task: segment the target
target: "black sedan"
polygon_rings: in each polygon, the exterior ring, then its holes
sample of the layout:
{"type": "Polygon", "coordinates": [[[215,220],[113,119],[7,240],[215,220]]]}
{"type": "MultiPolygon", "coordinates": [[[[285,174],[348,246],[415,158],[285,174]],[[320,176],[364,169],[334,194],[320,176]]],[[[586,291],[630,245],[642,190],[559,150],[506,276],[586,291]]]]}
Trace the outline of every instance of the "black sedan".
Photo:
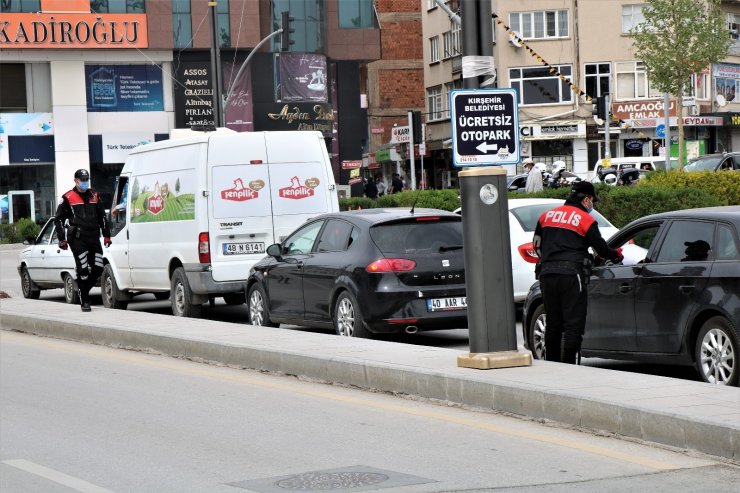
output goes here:
{"type": "MultiPolygon", "coordinates": [[[[702,379],[710,383],[737,385],[740,371],[740,240],[740,206],[721,207],[676,211],[644,217],[629,224],[608,241],[610,247],[623,247],[625,259],[621,264],[607,265],[597,259],[588,286],[588,310],[586,328],[581,352],[583,357],[596,357],[658,363],[695,365],[702,379]]],[[[525,343],[536,358],[543,358],[546,351],[545,343],[546,317],[538,282],[531,287],[524,306],[523,325],[525,343]]]]}
{"type": "Polygon", "coordinates": [[[274,326],[281,323],[323,328],[334,328],[338,335],[353,337],[370,337],[375,333],[416,332],[422,330],[461,328],[467,327],[467,319],[462,228],[460,215],[440,210],[371,209],[321,215],[300,227],[281,243],[269,246],[267,256],[253,267],[247,282],[247,297],[250,321],[253,325],[274,326]]]}

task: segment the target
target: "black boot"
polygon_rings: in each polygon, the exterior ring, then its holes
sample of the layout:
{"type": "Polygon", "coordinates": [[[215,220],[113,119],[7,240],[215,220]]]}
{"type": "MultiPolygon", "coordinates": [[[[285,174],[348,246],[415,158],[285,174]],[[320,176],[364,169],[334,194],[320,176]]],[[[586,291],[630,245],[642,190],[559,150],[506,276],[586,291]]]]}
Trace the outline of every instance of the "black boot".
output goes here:
{"type": "Polygon", "coordinates": [[[81,311],[84,312],[90,312],[91,308],[89,298],[89,293],[84,296],[83,295],[82,290],[78,290],[78,295],[80,299],[81,307],[81,311]]]}

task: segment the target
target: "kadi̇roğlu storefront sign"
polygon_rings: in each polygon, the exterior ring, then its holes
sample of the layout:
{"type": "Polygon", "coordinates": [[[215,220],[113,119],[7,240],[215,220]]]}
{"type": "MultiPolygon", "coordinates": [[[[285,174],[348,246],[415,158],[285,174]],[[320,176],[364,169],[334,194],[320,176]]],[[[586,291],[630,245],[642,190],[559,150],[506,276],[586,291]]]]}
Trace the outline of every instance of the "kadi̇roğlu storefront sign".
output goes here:
{"type": "Polygon", "coordinates": [[[99,14],[58,12],[56,13],[0,13],[0,49],[37,49],[41,48],[94,49],[138,48],[143,49],[148,47],[147,14],[99,14]]]}

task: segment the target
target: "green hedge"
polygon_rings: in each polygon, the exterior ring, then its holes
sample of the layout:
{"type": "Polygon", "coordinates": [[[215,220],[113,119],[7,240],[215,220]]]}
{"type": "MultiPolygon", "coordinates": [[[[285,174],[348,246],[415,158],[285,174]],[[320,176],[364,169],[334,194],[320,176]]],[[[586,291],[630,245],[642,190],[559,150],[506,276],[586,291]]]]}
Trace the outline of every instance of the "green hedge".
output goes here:
{"type": "Polygon", "coordinates": [[[0,243],[19,243],[30,236],[34,238],[40,233],[40,226],[28,218],[24,218],[12,224],[0,224],[0,243]]]}
{"type": "Polygon", "coordinates": [[[379,197],[374,201],[370,199],[356,197],[340,200],[340,210],[356,210],[360,205],[363,209],[372,208],[376,208],[411,207],[416,200],[416,208],[432,208],[452,211],[461,206],[458,196],[460,192],[456,189],[446,189],[443,190],[404,191],[396,194],[386,195],[379,197]]]}
{"type": "Polygon", "coordinates": [[[685,172],[677,171],[660,171],[648,174],[645,180],[641,180],[640,187],[654,187],[674,190],[688,188],[700,189],[712,195],[723,205],[740,205],[740,172],[732,171],[713,172],[709,171],[701,172],[685,172]]]}

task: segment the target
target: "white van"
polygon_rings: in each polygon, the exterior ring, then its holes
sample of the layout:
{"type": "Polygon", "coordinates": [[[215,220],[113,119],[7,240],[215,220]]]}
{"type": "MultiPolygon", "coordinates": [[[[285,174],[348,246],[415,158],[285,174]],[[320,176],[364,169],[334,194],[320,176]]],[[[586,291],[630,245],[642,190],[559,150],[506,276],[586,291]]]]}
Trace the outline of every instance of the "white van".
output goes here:
{"type": "Polygon", "coordinates": [[[199,317],[202,304],[215,297],[222,297],[231,305],[245,302],[244,290],[250,268],[265,255],[266,247],[281,240],[298,226],[315,215],[339,210],[337,193],[329,156],[321,133],[312,131],[234,133],[217,131],[145,145],[132,150],[119,177],[111,213],[112,244],[105,252],[105,265],[101,280],[102,297],[105,307],[125,309],[132,296],[141,293],[153,293],[159,299],[170,297],[174,316],[199,317]]]}
{"type": "MultiPolygon", "coordinates": [[[[659,156],[649,156],[645,157],[619,157],[610,159],[611,163],[609,167],[615,168],[618,170],[625,167],[641,169],[646,162],[650,167],[650,171],[654,171],[657,169],[663,169],[665,161],[665,157],[659,156]]],[[[593,172],[592,181],[599,182],[599,173],[604,167],[602,158],[596,161],[593,172]]],[[[671,169],[677,168],[678,158],[670,158],[671,169]]]]}

